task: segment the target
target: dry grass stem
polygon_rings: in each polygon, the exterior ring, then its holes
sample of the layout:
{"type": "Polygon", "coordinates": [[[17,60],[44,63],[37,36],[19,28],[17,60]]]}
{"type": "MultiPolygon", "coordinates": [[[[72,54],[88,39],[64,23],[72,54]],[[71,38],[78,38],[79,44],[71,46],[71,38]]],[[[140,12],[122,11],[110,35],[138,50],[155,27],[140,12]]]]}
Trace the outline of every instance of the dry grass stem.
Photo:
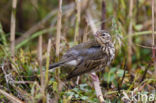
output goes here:
{"type": "Polygon", "coordinates": [[[56,42],[56,55],[59,56],[60,42],[61,29],[62,23],[61,25],[62,17],[62,0],[59,0],[59,8],[58,12],[57,25],[57,29],[56,42]]]}
{"type": "Polygon", "coordinates": [[[20,100],[16,97],[8,93],[1,89],[0,90],[0,94],[1,94],[8,98],[11,102],[16,103],[24,103],[24,102],[20,100]]]}
{"type": "Polygon", "coordinates": [[[45,88],[48,84],[48,78],[49,64],[50,57],[51,43],[51,39],[49,39],[48,42],[47,52],[46,59],[46,66],[45,79],[45,88]]]}
{"type": "MultiPolygon", "coordinates": [[[[60,46],[60,37],[61,33],[62,23],[61,24],[62,20],[62,0],[59,0],[59,6],[57,18],[57,29],[56,42],[56,57],[57,55],[56,62],[60,61],[59,60],[60,46]]],[[[59,75],[60,71],[59,69],[56,69],[55,75],[56,73],[57,82],[58,90],[56,95],[55,93],[55,99],[57,102],[59,98],[59,94],[61,90],[60,89],[60,79],[59,75]]]]}
{"type": "Polygon", "coordinates": [[[40,72],[40,76],[41,86],[41,91],[43,98],[43,103],[45,103],[46,99],[45,101],[45,87],[44,82],[45,84],[44,78],[44,74],[42,68],[42,48],[43,50],[42,45],[42,35],[40,35],[38,39],[38,59],[40,72]]]}
{"type": "Polygon", "coordinates": [[[80,0],[76,0],[76,11],[77,9],[76,20],[75,31],[74,42],[77,42],[77,38],[79,34],[79,27],[80,21],[81,7],[81,1],[80,0]]]}
{"type": "Polygon", "coordinates": [[[14,60],[15,52],[15,36],[16,22],[16,10],[17,0],[12,0],[12,7],[11,20],[11,25],[10,32],[10,36],[11,48],[10,46],[11,50],[11,55],[13,58],[14,60]]]}
{"type": "Polygon", "coordinates": [[[152,0],[152,45],[155,46],[155,41],[154,28],[154,3],[155,5],[154,0],[152,0]]]}
{"type": "Polygon", "coordinates": [[[39,36],[38,41],[38,58],[40,71],[41,75],[40,73],[41,77],[41,86],[42,84],[41,88],[43,86],[44,82],[43,81],[43,77],[42,64],[42,36],[43,35],[39,36]]]}
{"type": "Polygon", "coordinates": [[[153,48],[152,49],[153,55],[154,69],[154,78],[156,78],[156,58],[155,54],[156,52],[155,45],[155,41],[154,28],[154,7],[155,3],[154,0],[152,0],[152,44],[153,48]]]}
{"type": "MultiPolygon", "coordinates": [[[[128,69],[130,70],[131,69],[132,61],[132,37],[130,36],[128,38],[128,51],[127,49],[128,53],[128,69]]],[[[130,35],[132,34],[132,26],[133,20],[132,22],[133,18],[132,20],[133,12],[133,0],[130,0],[130,4],[129,13],[129,18],[130,18],[128,31],[128,35],[130,35]]]]}
{"type": "Polygon", "coordinates": [[[88,29],[88,25],[85,29],[85,31],[83,35],[83,42],[86,42],[87,40],[88,32],[87,34],[88,29]]]}

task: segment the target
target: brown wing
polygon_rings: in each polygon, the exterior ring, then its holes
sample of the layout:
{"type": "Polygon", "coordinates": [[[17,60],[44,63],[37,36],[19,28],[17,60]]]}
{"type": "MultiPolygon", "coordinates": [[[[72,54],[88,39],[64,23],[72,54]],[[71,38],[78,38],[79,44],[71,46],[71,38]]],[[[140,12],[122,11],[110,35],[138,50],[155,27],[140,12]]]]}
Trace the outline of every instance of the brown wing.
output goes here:
{"type": "Polygon", "coordinates": [[[68,80],[74,77],[81,75],[85,73],[96,71],[98,71],[98,69],[104,68],[106,65],[107,57],[105,56],[106,57],[96,60],[89,60],[85,61],[79,65],[70,73],[69,74],[67,78],[67,80],[68,80]]]}
{"type": "Polygon", "coordinates": [[[96,40],[89,40],[91,41],[84,42],[77,45],[69,49],[67,52],[73,50],[80,50],[85,48],[89,48],[93,46],[99,46],[99,45],[96,40]]]}

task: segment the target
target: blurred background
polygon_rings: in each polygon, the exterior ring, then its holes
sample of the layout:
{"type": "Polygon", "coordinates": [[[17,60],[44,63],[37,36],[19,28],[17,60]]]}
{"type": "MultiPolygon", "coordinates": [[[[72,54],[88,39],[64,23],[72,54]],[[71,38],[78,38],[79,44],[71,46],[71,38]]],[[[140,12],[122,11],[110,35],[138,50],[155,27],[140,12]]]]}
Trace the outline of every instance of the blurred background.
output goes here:
{"type": "MultiPolygon", "coordinates": [[[[67,83],[64,83],[64,79],[69,69],[64,68],[44,74],[45,73],[46,65],[51,64],[59,60],[64,53],[71,47],[77,44],[93,39],[92,34],[94,30],[105,29],[111,33],[116,49],[116,56],[110,67],[105,68],[105,70],[99,73],[97,73],[99,77],[104,97],[108,102],[119,103],[122,101],[122,96],[123,90],[128,96],[130,91],[149,93],[155,93],[156,84],[155,73],[153,62],[155,59],[155,49],[152,49],[154,39],[156,38],[151,33],[156,34],[153,30],[156,28],[153,26],[156,22],[155,15],[152,21],[152,14],[156,13],[156,8],[154,8],[152,13],[152,0],[63,0],[59,9],[59,2],[62,0],[17,0],[17,4],[16,8],[11,7],[15,0],[1,0],[0,3],[0,73],[0,89],[10,94],[14,98],[21,101],[37,103],[46,101],[60,103],[97,103],[98,101],[90,77],[86,74],[80,77],[80,79],[75,78],[67,83]],[[10,38],[12,34],[15,34],[15,41],[10,42],[10,38]],[[43,85],[40,81],[44,81],[49,80],[43,85]],[[61,21],[60,28],[58,21],[61,21]],[[78,80],[78,85],[74,82],[78,80]],[[51,49],[48,53],[47,48],[51,49]],[[51,46],[51,48],[48,45],[48,41],[51,46]],[[12,19],[12,21],[10,17],[16,17],[12,19]],[[59,47],[59,51],[55,50],[59,47]],[[62,12],[57,12],[62,9],[62,12]],[[42,78],[49,78],[45,80],[42,78]],[[46,92],[43,93],[41,89],[46,92]],[[60,43],[56,42],[60,40],[60,43]],[[60,14],[61,20],[59,17],[60,14]]],[[[6,103],[7,102],[12,101],[9,97],[0,92],[0,102],[6,103]]]]}

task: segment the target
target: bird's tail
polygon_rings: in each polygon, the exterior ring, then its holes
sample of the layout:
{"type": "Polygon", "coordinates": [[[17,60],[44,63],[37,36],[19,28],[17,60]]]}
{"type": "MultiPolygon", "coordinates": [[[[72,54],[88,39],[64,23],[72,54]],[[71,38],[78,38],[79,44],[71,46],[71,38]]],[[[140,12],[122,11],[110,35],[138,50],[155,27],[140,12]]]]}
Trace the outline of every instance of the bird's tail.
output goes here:
{"type": "Polygon", "coordinates": [[[49,66],[49,69],[53,69],[57,67],[61,66],[66,62],[61,62],[63,61],[56,63],[55,63],[49,66]]]}
{"type": "Polygon", "coordinates": [[[67,62],[71,61],[72,59],[73,58],[70,58],[66,59],[59,61],[61,62],[55,63],[49,66],[49,69],[53,69],[57,67],[62,66],[67,62]]]}

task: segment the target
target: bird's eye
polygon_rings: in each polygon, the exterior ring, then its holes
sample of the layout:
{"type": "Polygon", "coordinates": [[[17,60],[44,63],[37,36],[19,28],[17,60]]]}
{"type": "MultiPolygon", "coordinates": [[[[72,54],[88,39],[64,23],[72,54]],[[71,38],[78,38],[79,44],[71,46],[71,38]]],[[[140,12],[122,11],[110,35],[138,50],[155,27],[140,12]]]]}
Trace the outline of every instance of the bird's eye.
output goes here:
{"type": "Polygon", "coordinates": [[[105,33],[103,33],[102,36],[105,36],[105,33]]]}

